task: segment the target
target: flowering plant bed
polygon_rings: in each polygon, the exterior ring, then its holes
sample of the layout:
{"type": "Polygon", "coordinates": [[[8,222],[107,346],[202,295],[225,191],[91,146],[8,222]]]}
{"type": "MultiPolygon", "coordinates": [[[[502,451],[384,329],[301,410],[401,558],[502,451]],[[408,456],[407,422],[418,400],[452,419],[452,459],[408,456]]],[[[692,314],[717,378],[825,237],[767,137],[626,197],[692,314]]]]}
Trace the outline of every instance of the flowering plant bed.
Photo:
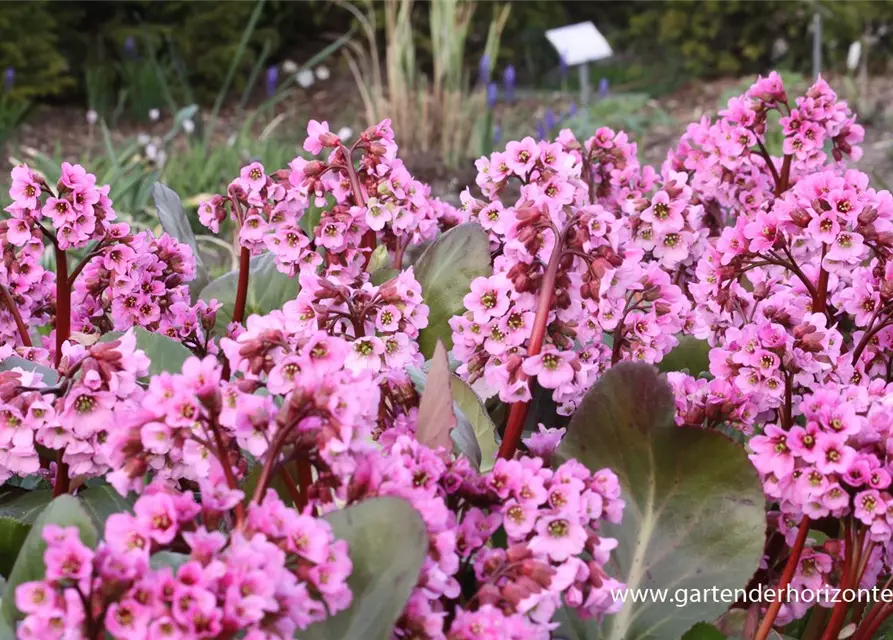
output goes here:
{"type": "Polygon", "coordinates": [[[602,128],[583,141],[565,129],[553,142],[524,138],[477,162],[477,184],[463,192],[461,210],[439,200],[402,165],[388,120],[364,131],[350,148],[322,122],[310,121],[304,157],[274,171],[255,162],[198,210],[210,232],[236,225],[240,269],[211,281],[176,193],[155,186],[162,236],[136,231],[117,219],[107,188],[81,167],[65,164],[55,185],[24,165],[13,169],[7,218],[0,223],[0,572],[7,579],[0,606],[0,638],[386,639],[391,638],[769,638],[873,638],[893,610],[893,604],[794,599],[790,594],[830,587],[850,589],[890,584],[891,495],[887,440],[892,423],[893,199],[845,164],[860,155],[861,128],[824,80],[794,99],[774,73],[729,103],[717,120],[693,123],[659,169],[640,164],[626,134],[602,128]],[[757,588],[785,596],[758,601],[625,599],[620,596],[647,589],[702,591],[757,588]],[[784,138],[783,157],[771,157],[765,138],[777,121],[784,138]]]}

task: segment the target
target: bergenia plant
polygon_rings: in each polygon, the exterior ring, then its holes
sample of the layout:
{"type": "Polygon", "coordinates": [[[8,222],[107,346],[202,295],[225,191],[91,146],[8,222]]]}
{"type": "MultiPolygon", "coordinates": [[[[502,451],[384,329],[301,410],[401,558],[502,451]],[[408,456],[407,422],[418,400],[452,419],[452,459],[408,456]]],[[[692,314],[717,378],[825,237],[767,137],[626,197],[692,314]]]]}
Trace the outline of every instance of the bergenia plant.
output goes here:
{"type": "Polygon", "coordinates": [[[890,586],[893,507],[888,443],[893,421],[893,199],[846,163],[859,158],[863,130],[823,79],[794,99],[774,72],[728,103],[718,116],[691,125],[659,169],[641,164],[627,134],[601,127],[585,141],[564,130],[553,141],[517,140],[477,162],[477,180],[460,195],[461,209],[440,200],[403,165],[389,120],[367,129],[349,146],[322,122],[310,121],[303,154],[284,167],[245,166],[224,192],[200,204],[197,222],[211,233],[235,233],[239,268],[212,280],[177,194],[156,184],[160,236],[119,222],[105,187],[81,166],[65,164],[56,185],[25,165],[13,169],[7,217],[0,222],[0,564],[0,638],[88,640],[153,638],[525,640],[532,639],[877,638],[893,610],[890,602],[833,598],[834,591],[890,586]],[[781,132],[782,156],[772,157],[767,136],[781,132]]]}

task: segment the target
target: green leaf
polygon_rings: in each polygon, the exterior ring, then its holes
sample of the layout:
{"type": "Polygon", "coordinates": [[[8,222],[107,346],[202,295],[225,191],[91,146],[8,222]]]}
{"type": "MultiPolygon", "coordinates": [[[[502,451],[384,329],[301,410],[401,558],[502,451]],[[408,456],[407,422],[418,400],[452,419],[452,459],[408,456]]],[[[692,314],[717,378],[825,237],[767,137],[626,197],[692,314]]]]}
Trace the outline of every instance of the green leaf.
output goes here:
{"type": "Polygon", "coordinates": [[[399,276],[400,272],[399,270],[388,267],[384,267],[371,274],[370,281],[374,286],[379,286],[399,276]]]}
{"type": "Polygon", "coordinates": [[[704,622],[699,622],[692,627],[683,635],[681,640],[726,640],[726,635],[717,629],[714,625],[704,622]]]}
{"type": "Polygon", "coordinates": [[[709,372],[709,357],[710,347],[706,340],[700,340],[691,336],[682,336],[679,340],[679,344],[658,363],[658,369],[662,372],[687,371],[691,376],[696,377],[705,372],[709,372]]]}
{"type": "Polygon", "coordinates": [[[438,339],[442,340],[448,351],[452,349],[452,330],[448,323],[451,318],[464,312],[463,298],[470,291],[471,283],[475,278],[489,276],[492,270],[490,261],[489,242],[486,232],[477,223],[467,223],[453,228],[441,236],[426,249],[414,267],[415,276],[421,285],[424,302],[430,307],[428,327],[420,331],[419,346],[426,359],[432,356],[438,339]]]}
{"type": "Polygon", "coordinates": [[[434,449],[441,447],[448,450],[452,448],[451,433],[458,423],[453,408],[453,401],[451,389],[449,364],[446,352],[442,342],[438,341],[427,377],[425,389],[421,396],[419,404],[416,438],[420,443],[434,449]]]}
{"type": "MultiPolygon", "coordinates": [[[[458,422],[451,434],[455,452],[465,456],[482,471],[489,471],[495,464],[495,457],[499,447],[496,437],[496,428],[483,403],[471,387],[457,376],[452,375],[450,379],[450,388],[453,401],[453,411],[458,422]]],[[[418,393],[423,395],[427,387],[427,371],[414,367],[407,367],[406,371],[418,393]]]]}
{"type": "Polygon", "coordinates": [[[480,398],[466,382],[454,375],[451,380],[452,398],[461,411],[457,416],[459,424],[453,432],[453,440],[458,451],[464,455],[483,472],[490,471],[495,464],[499,445],[496,439],[496,428],[480,398]],[[466,435],[468,431],[466,425],[470,428],[473,444],[466,435]]]}
{"type": "Polygon", "coordinates": [[[186,554],[167,551],[161,551],[154,554],[150,557],[150,566],[154,571],[165,567],[171,567],[175,572],[183,564],[190,560],[190,556],[186,554]]]}
{"type": "Polygon", "coordinates": [[[78,496],[85,511],[89,514],[101,538],[104,534],[105,523],[109,516],[118,513],[132,513],[135,498],[123,497],[110,485],[101,485],[103,486],[92,487],[80,492],[78,496]]]}
{"type": "Polygon", "coordinates": [[[379,245],[373,252],[368,263],[366,271],[371,275],[384,268],[388,265],[389,259],[389,251],[387,245],[379,245]]]}
{"type": "Polygon", "coordinates": [[[0,507],[0,575],[9,576],[22,546],[35,520],[52,499],[51,491],[30,491],[4,501],[0,507]]]}
{"type": "Polygon", "coordinates": [[[389,640],[395,623],[401,614],[417,581],[427,552],[428,542],[425,525],[417,511],[404,500],[392,497],[380,497],[366,500],[358,504],[325,516],[332,526],[335,537],[347,540],[353,569],[347,582],[354,597],[349,609],[312,626],[298,637],[305,640],[389,640]]]}
{"type": "MultiPolygon", "coordinates": [[[[558,454],[565,459],[575,458],[594,471],[607,467],[617,473],[626,505],[621,525],[604,524],[600,534],[618,539],[619,545],[611,556],[617,568],[613,575],[630,589],[678,589],[743,588],[759,566],[763,550],[765,526],[764,498],[761,484],[743,449],[715,431],[674,426],[674,400],[671,388],[652,366],[642,363],[622,363],[612,368],[592,387],[572,419],[558,454]]],[[[568,612],[571,627],[582,629],[582,637],[615,640],[633,640],[678,638],[696,622],[714,619],[729,607],[720,601],[690,602],[684,607],[650,598],[648,602],[627,602],[617,614],[606,617],[600,629],[595,622],[576,619],[573,611],[568,612]]]]}
{"type": "MultiPolygon", "coordinates": [[[[240,488],[244,494],[243,503],[247,506],[250,502],[256,489],[262,471],[264,466],[263,462],[259,460],[251,469],[245,478],[240,488]]],[[[294,506],[294,501],[286,485],[286,481],[281,473],[276,473],[271,479],[267,486],[275,490],[279,497],[285,505],[290,507],[294,506]]],[[[294,476],[294,468],[289,473],[294,476]]]]}
{"type": "MultiPolygon", "coordinates": [[[[191,227],[188,217],[178,194],[162,183],[154,183],[152,195],[162,228],[167,234],[188,245],[191,249],[196,261],[196,278],[188,284],[193,300],[210,280],[208,271],[201,259],[196,239],[191,227]]],[[[193,114],[197,107],[193,105],[177,113],[177,118],[181,121],[192,116],[187,111],[191,109],[193,114]]]]}
{"type": "MultiPolygon", "coordinates": [[[[152,333],[141,327],[133,327],[137,347],[145,352],[150,359],[149,376],[156,375],[162,372],[180,373],[186,360],[194,354],[179,342],[159,333],[152,333]]],[[[122,336],[123,332],[118,331],[104,334],[99,342],[110,342],[116,340],[122,336]]]]}
{"type": "MultiPolygon", "coordinates": [[[[296,298],[299,290],[298,280],[290,278],[276,269],[274,253],[268,252],[251,258],[245,318],[253,314],[262,315],[281,308],[287,302],[296,298]]],[[[214,280],[201,291],[199,298],[206,301],[215,299],[223,305],[218,312],[214,332],[217,336],[225,334],[227,325],[231,322],[237,293],[239,273],[236,269],[214,280]]]]}
{"type": "MultiPolygon", "coordinates": [[[[88,514],[84,511],[77,498],[69,495],[63,495],[54,499],[35,520],[30,532],[25,540],[7,583],[6,594],[14,594],[17,587],[22,583],[42,579],[46,571],[44,556],[47,546],[42,537],[43,528],[50,523],[63,527],[76,526],[79,530],[81,542],[90,547],[95,547],[97,540],[97,532],[88,514]]],[[[10,628],[14,629],[17,621],[24,617],[16,608],[13,597],[7,595],[0,603],[0,617],[10,628]]]]}
{"type": "Polygon", "coordinates": [[[33,372],[42,374],[42,381],[46,384],[51,386],[56,384],[58,380],[58,373],[53,369],[18,356],[10,356],[0,361],[0,371],[8,371],[16,368],[20,368],[25,371],[33,372]]]}

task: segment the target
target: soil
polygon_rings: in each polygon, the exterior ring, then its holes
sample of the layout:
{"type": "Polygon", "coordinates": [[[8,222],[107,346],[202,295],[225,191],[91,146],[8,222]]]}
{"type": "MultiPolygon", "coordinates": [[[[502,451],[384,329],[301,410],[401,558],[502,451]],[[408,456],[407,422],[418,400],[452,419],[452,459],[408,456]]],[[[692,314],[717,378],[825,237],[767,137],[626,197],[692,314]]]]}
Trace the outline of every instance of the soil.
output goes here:
{"type": "MultiPolygon", "coordinates": [[[[45,153],[60,151],[64,157],[75,160],[89,149],[100,152],[104,142],[98,127],[87,124],[85,111],[78,107],[40,107],[20,129],[3,158],[3,170],[8,170],[15,156],[21,161],[23,148],[33,148],[45,153]]],[[[308,89],[295,89],[292,95],[277,106],[276,113],[284,119],[277,133],[288,140],[299,140],[307,119],[328,120],[334,129],[346,125],[357,131],[362,125],[362,105],[351,76],[335,73],[331,78],[308,89]]],[[[743,84],[739,79],[724,79],[708,82],[693,82],[674,93],[655,100],[653,105],[669,115],[663,124],[650,128],[638,137],[640,157],[644,162],[659,166],[670,147],[685,130],[687,124],[699,120],[703,114],[715,114],[722,97],[743,84]]],[[[893,118],[893,78],[878,77],[871,79],[863,89],[866,98],[859,101],[860,122],[865,128],[864,156],[856,165],[874,176],[880,188],[893,187],[893,137],[889,131],[893,118]]],[[[403,153],[404,161],[417,178],[431,184],[435,194],[455,200],[465,185],[473,184],[476,173],[472,162],[459,169],[446,169],[434,152],[422,153],[403,153]]],[[[124,121],[111,132],[113,141],[119,143],[141,133],[162,136],[170,130],[173,114],[165,112],[158,122],[146,123],[124,121]]],[[[517,101],[511,108],[514,117],[527,119],[532,125],[534,118],[544,110],[544,105],[569,105],[567,96],[539,96],[517,101]]],[[[223,141],[239,128],[244,114],[237,107],[228,106],[221,110],[215,137],[223,141]]],[[[842,79],[829,78],[832,87],[844,87],[842,79]]],[[[262,96],[254,100],[255,106],[264,101],[262,96]]]]}

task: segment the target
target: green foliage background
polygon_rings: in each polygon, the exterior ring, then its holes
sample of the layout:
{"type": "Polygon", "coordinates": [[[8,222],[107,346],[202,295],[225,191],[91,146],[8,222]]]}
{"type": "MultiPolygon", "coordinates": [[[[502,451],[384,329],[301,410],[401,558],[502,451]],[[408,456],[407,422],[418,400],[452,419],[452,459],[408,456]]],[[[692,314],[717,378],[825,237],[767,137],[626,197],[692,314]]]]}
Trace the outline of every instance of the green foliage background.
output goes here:
{"type": "MultiPolygon", "coordinates": [[[[815,10],[824,14],[824,50],[827,67],[842,66],[849,44],[873,26],[893,22],[893,3],[864,0],[767,0],[758,2],[745,0],[607,1],[534,0],[515,2],[503,37],[499,65],[515,64],[521,82],[531,83],[558,66],[558,59],[542,36],[545,29],[583,20],[593,20],[608,37],[618,54],[615,64],[601,69],[611,81],[651,85],[662,80],[760,72],[775,66],[808,72],[812,47],[809,28],[815,10]],[[781,56],[772,55],[776,40],[784,38],[788,50],[781,56]]],[[[87,66],[120,62],[127,37],[136,37],[142,56],[150,46],[163,58],[175,51],[198,98],[208,98],[220,86],[252,8],[253,0],[218,2],[128,0],[107,2],[20,0],[0,3],[0,69],[16,67],[16,97],[78,99],[84,97],[84,70],[87,66]]],[[[330,34],[345,32],[351,25],[350,13],[330,2],[271,0],[265,7],[235,87],[239,90],[266,42],[272,62],[318,49],[330,34]]],[[[469,58],[481,55],[491,12],[487,2],[478,5],[470,42],[469,58]]],[[[419,2],[416,39],[423,51],[428,34],[426,8],[419,2]]],[[[872,63],[886,66],[892,44],[882,41],[872,49],[872,63]]]]}

